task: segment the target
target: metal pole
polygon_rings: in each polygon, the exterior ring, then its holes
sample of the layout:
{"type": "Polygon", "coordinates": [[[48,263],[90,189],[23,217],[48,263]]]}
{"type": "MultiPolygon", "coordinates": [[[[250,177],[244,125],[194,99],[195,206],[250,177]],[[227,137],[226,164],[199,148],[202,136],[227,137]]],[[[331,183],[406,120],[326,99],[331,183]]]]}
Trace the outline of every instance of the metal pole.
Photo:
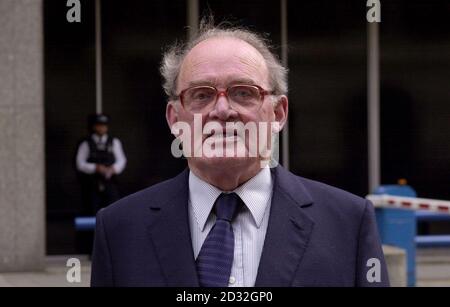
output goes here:
{"type": "MultiPolygon", "coordinates": [[[[288,64],[288,31],[287,0],[280,0],[281,8],[281,57],[282,65],[287,68],[288,64]]],[[[288,121],[287,121],[282,131],[283,140],[282,145],[282,163],[285,168],[289,170],[289,125],[288,121]]]]}
{"type": "Polygon", "coordinates": [[[368,52],[367,59],[367,81],[368,117],[368,149],[369,193],[371,193],[374,189],[380,185],[380,117],[379,113],[380,105],[379,66],[379,27],[377,22],[369,22],[367,28],[367,48],[368,52]]]}
{"type": "Polygon", "coordinates": [[[188,37],[189,39],[196,35],[197,31],[198,31],[199,15],[199,4],[198,0],[187,0],[187,10],[188,30],[188,37]]]}
{"type": "Polygon", "coordinates": [[[102,48],[101,39],[101,0],[96,0],[95,5],[95,35],[96,67],[96,114],[102,113],[102,53],[101,46],[102,48]]]}

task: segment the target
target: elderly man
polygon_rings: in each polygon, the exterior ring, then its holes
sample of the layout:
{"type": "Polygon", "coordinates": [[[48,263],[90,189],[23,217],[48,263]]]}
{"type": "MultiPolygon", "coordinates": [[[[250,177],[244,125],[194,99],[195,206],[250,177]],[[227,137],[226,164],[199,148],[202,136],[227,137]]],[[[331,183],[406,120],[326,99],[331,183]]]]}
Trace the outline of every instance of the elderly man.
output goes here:
{"type": "Polygon", "coordinates": [[[269,50],[267,42],[255,33],[237,28],[203,25],[196,37],[186,44],[175,46],[164,55],[161,70],[168,99],[166,118],[172,131],[182,145],[189,167],[176,177],[126,197],[98,213],[91,282],[93,286],[192,286],[215,287],[240,286],[388,286],[388,278],[371,203],[344,191],[294,175],[280,166],[270,168],[267,153],[274,152],[273,137],[286,123],[288,112],[286,70],[269,50]]]}

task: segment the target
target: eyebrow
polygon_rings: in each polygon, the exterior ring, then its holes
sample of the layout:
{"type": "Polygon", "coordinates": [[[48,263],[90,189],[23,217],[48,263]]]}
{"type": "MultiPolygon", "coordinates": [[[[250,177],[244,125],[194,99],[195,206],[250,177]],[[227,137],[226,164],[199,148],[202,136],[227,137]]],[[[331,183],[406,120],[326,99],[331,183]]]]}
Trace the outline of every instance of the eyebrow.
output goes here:
{"type": "MultiPolygon", "coordinates": [[[[256,85],[256,84],[252,79],[246,78],[234,78],[227,82],[226,83],[227,86],[238,84],[243,84],[256,85]]],[[[210,80],[200,80],[202,79],[198,80],[190,81],[188,84],[189,87],[206,85],[209,86],[216,86],[217,84],[217,82],[210,80]]]]}

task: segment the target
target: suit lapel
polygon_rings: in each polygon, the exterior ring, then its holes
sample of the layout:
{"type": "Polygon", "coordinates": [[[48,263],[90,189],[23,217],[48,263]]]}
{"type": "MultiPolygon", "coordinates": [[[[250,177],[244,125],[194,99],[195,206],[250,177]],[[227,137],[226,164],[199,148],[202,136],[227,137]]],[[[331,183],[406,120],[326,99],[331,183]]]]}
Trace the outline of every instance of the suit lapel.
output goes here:
{"type": "Polygon", "coordinates": [[[191,240],[188,213],[188,176],[189,172],[187,169],[182,173],[174,178],[170,191],[172,197],[158,205],[157,200],[153,200],[149,210],[153,211],[152,218],[147,229],[152,241],[168,286],[182,286],[187,287],[199,285],[197,275],[191,240]]]}
{"type": "MultiPolygon", "coordinates": [[[[269,223],[260,262],[255,286],[291,286],[295,274],[307,247],[314,223],[302,208],[312,204],[312,200],[305,188],[295,176],[279,166],[272,170],[274,174],[274,186],[269,223]]],[[[147,229],[148,233],[157,253],[160,265],[168,286],[199,286],[193,252],[189,225],[188,210],[188,175],[190,171],[186,170],[172,180],[170,191],[171,197],[163,201],[151,200],[152,204],[149,208],[152,212],[147,229]]]]}
{"type": "Polygon", "coordinates": [[[314,223],[302,207],[312,205],[312,200],[305,188],[295,176],[279,166],[272,170],[274,175],[274,187],[269,222],[264,245],[261,257],[255,286],[291,286],[296,272],[302,259],[304,253],[307,247],[314,223]]]}

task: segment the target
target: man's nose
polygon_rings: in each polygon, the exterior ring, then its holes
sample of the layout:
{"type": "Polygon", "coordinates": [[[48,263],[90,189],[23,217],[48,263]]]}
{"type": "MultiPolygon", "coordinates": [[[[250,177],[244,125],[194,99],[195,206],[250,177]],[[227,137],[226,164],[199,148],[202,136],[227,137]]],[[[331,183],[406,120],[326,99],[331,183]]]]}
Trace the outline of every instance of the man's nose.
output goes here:
{"type": "Polygon", "coordinates": [[[229,100],[226,94],[224,93],[219,93],[216,101],[215,108],[218,111],[226,111],[231,108],[230,107],[229,100]]]}
{"type": "Polygon", "coordinates": [[[231,108],[229,99],[228,98],[224,93],[220,93],[217,98],[217,100],[213,110],[212,111],[210,115],[213,117],[216,117],[221,120],[226,120],[236,112],[231,108]]]}

